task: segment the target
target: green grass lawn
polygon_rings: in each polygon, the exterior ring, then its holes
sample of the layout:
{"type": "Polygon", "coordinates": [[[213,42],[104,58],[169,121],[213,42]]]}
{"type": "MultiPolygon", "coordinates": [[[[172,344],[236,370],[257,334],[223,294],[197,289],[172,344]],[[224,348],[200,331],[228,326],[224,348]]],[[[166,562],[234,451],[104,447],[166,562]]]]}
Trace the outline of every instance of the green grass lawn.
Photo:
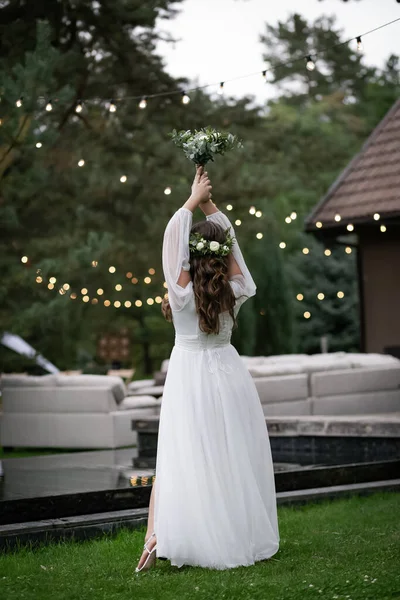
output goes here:
{"type": "Polygon", "coordinates": [[[211,600],[223,598],[237,600],[290,600],[294,599],[381,600],[400,598],[399,539],[400,494],[393,492],[379,492],[370,496],[354,497],[298,507],[279,507],[280,549],[269,561],[258,562],[253,566],[220,571],[188,566],[172,567],[168,561],[158,561],[150,571],[136,574],[134,570],[141,554],[145,529],[136,531],[122,530],[113,538],[106,536],[99,540],[61,543],[32,550],[26,548],[0,557],[0,599],[7,600],[35,599],[42,600],[126,600],[156,599],[169,600],[211,600]]]}

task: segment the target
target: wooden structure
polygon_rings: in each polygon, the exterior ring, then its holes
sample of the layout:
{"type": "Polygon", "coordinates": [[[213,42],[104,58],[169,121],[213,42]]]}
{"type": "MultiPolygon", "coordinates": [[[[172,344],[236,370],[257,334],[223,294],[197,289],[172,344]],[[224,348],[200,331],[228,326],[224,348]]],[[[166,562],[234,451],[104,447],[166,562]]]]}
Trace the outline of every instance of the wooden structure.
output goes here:
{"type": "Polygon", "coordinates": [[[361,343],[362,351],[388,353],[400,357],[400,98],[372,133],[360,151],[337,179],[306,220],[306,231],[313,233],[325,243],[337,242],[357,246],[360,301],[361,343]]]}

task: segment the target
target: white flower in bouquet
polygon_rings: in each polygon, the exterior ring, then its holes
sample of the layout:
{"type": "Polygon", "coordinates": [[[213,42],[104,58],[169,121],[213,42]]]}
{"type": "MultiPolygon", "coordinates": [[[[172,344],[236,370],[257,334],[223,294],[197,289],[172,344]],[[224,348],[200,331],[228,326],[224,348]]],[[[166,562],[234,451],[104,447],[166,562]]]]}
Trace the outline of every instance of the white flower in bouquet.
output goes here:
{"type": "Polygon", "coordinates": [[[214,252],[219,250],[220,246],[220,244],[216,241],[211,241],[210,244],[210,250],[214,252]]]}
{"type": "Polygon", "coordinates": [[[196,249],[199,250],[200,250],[204,248],[204,244],[203,242],[199,242],[198,244],[197,242],[196,249]]]}
{"type": "Polygon", "coordinates": [[[243,148],[242,142],[234,135],[230,133],[226,133],[217,131],[210,127],[194,130],[193,134],[191,130],[183,130],[178,132],[174,129],[170,135],[174,143],[179,147],[183,149],[185,156],[191,160],[197,165],[205,165],[210,161],[214,161],[214,156],[218,154],[223,154],[227,151],[236,148],[243,148]]]}

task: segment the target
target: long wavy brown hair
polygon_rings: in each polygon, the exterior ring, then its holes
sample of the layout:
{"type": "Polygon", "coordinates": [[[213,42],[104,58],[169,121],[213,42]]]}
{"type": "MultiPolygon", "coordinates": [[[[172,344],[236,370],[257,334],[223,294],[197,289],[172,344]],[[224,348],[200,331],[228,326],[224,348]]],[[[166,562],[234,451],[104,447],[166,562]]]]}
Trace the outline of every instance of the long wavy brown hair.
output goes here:
{"type": "MultiPolygon", "coordinates": [[[[196,308],[199,318],[199,326],[202,332],[218,334],[220,325],[219,314],[228,310],[234,322],[234,328],[238,327],[234,313],[235,297],[228,278],[228,256],[196,256],[190,255],[190,273],[193,285],[196,308]]],[[[225,240],[225,231],[220,225],[208,220],[203,220],[194,224],[191,229],[192,234],[198,232],[206,239],[210,241],[216,241],[222,244],[225,240]]],[[[172,311],[167,296],[164,296],[161,307],[162,312],[167,321],[172,321],[172,311]]]]}

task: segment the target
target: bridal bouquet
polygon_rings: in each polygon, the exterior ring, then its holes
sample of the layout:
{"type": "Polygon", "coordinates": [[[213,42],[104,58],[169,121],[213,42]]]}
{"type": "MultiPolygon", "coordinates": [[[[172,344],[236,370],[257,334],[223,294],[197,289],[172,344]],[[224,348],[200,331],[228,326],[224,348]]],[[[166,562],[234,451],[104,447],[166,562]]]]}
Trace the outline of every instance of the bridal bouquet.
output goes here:
{"type": "Polygon", "coordinates": [[[193,134],[191,130],[183,130],[178,132],[174,129],[170,135],[173,141],[178,147],[183,149],[185,156],[197,165],[205,166],[210,160],[214,162],[214,155],[219,154],[223,154],[227,151],[236,148],[243,148],[242,142],[234,135],[230,133],[226,133],[217,131],[210,127],[194,130],[193,134]]]}

